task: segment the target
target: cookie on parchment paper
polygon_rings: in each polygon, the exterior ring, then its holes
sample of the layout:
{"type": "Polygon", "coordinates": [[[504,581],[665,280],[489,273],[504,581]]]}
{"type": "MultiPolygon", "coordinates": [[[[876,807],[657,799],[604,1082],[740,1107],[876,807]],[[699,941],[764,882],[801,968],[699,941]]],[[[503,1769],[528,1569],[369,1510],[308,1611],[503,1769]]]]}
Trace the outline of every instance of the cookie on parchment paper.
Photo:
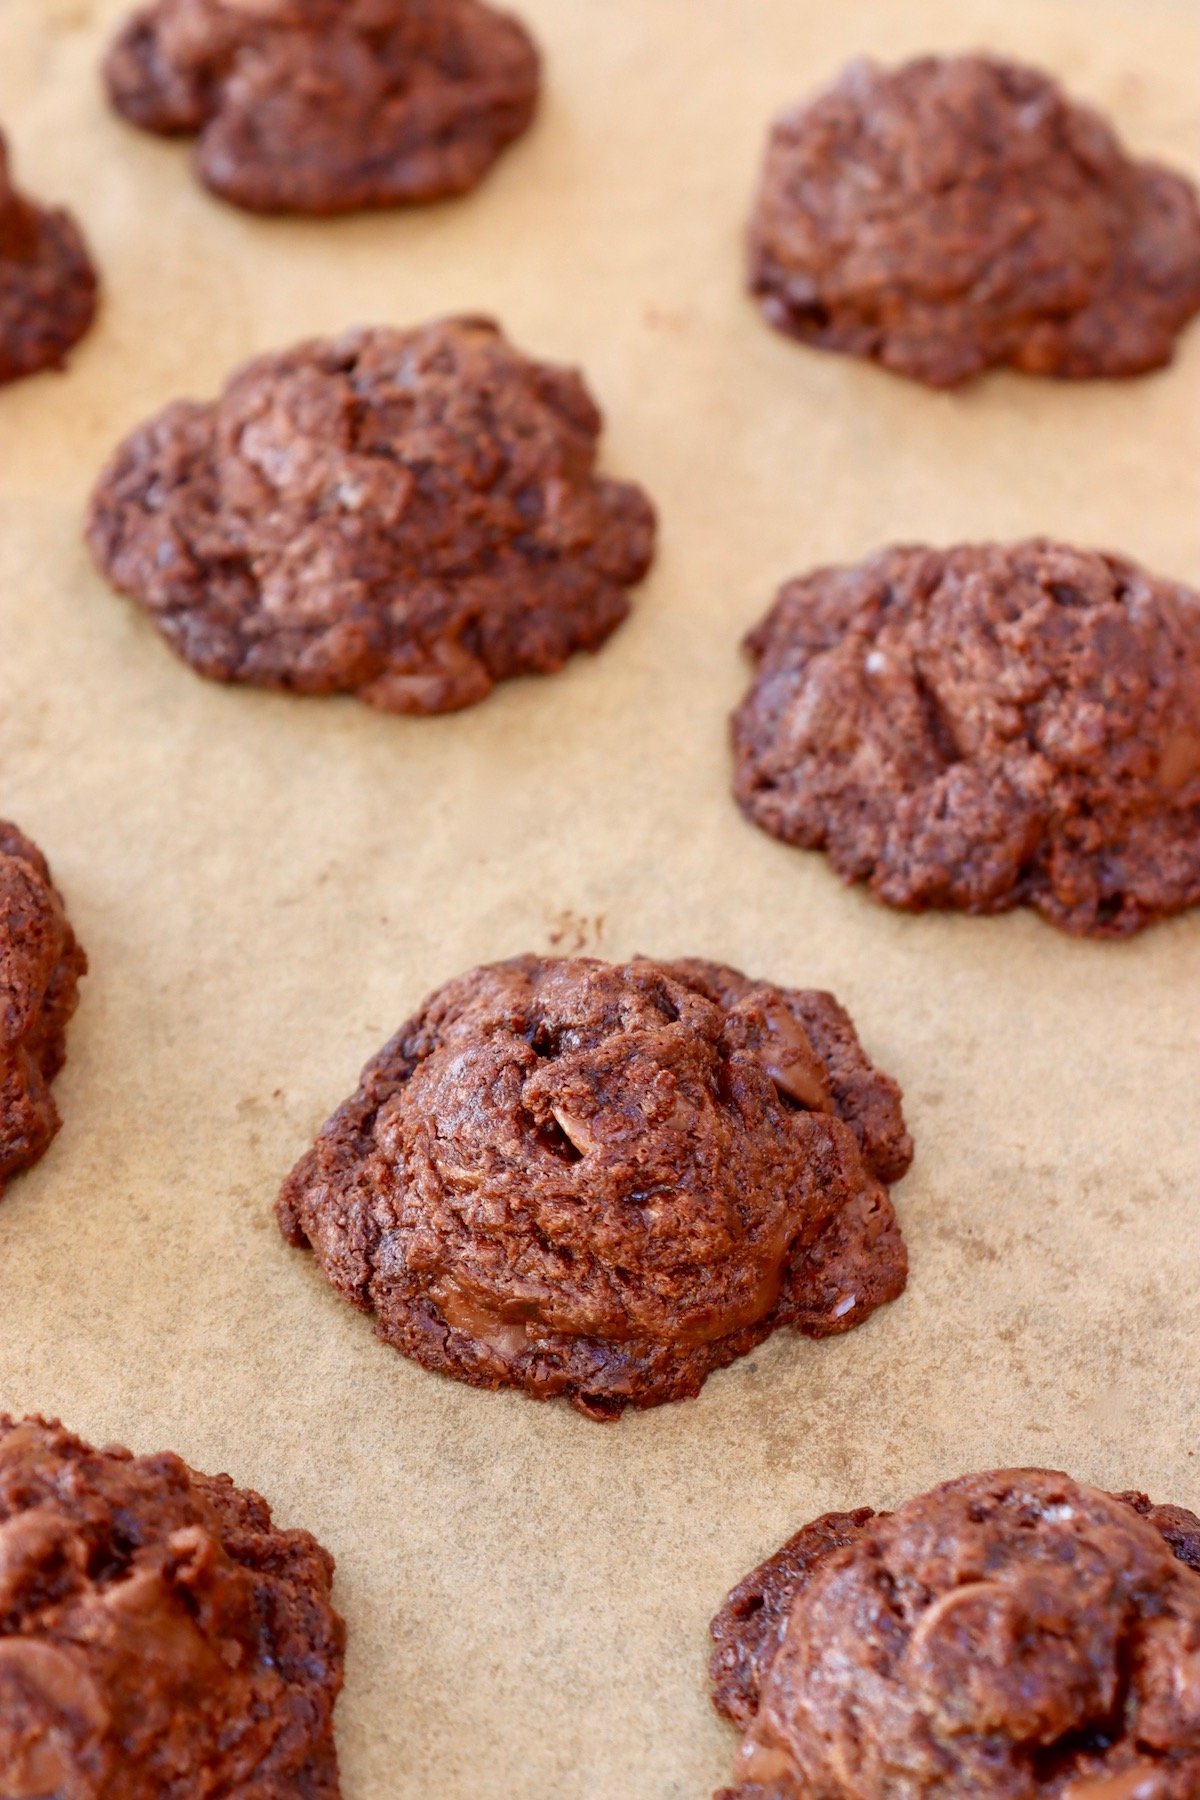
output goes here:
{"type": "Polygon", "coordinates": [[[206,677],[312,694],[351,692],[384,711],[433,714],[472,705],[508,676],[555,672],[578,650],[597,650],[629,611],[628,589],[643,578],[653,557],[656,515],[640,487],[595,473],[601,416],[578,373],[522,356],[487,319],[459,317],[408,330],[364,329],[260,357],[237,372],[216,402],[178,401],[134,432],[117,450],[93,495],[87,534],[96,560],[116,588],[138,600],[176,652],[206,677]]]}
{"type": "Polygon", "coordinates": [[[70,1796],[72,1800],[190,1800],[201,1794],[244,1800],[337,1800],[340,1793],[332,1719],[342,1680],[344,1627],[329,1601],[334,1561],[306,1531],[278,1529],[264,1500],[224,1476],[201,1476],[171,1453],[136,1458],[120,1447],[93,1448],[53,1421],[0,1417],[0,1792],[15,1796],[70,1796]]]}
{"type": "Polygon", "coordinates": [[[561,1396],[595,1420],[696,1395],[707,1378],[784,1326],[814,1337],[851,1329],[903,1290],[908,1263],[888,1189],[912,1160],[897,1085],[870,1063],[845,1012],[829,994],[782,988],[703,961],[604,963],[594,959],[525,957],[473,970],[435,992],[364,1071],[356,1094],[335,1113],[283,1188],[277,1217],[288,1241],[311,1249],[335,1290],[375,1318],[380,1337],[426,1367],[483,1388],[516,1387],[541,1400],[561,1396]]]}
{"type": "Polygon", "coordinates": [[[43,855],[14,825],[0,820],[0,990],[4,1002],[0,1014],[0,1197],[10,1177],[38,1161],[59,1129],[61,1121],[49,1086],[66,1061],[66,1027],[76,1007],[78,982],[87,969],[87,959],[72,930],[43,855]]]}
{"type": "Polygon", "coordinates": [[[6,143],[0,134],[0,384],[63,365],[68,352],[90,327],[96,311],[98,279],[79,228],[66,210],[39,206],[17,191],[11,179],[6,143]]]}
{"type": "Polygon", "coordinates": [[[837,872],[895,907],[993,913],[1026,903],[1069,933],[1122,936],[1200,902],[1200,595],[1121,558],[1034,539],[1018,544],[890,548],[855,566],[821,569],[789,582],[746,643],[756,676],[733,721],[736,798],[751,820],[789,843],[825,851],[837,872]]]}
{"type": "Polygon", "coordinates": [[[504,149],[530,126],[541,81],[537,49],[520,21],[477,0],[158,0],[130,15],[108,53],[104,71],[112,103],[129,121],[155,134],[196,134],[195,164],[204,183],[224,198],[251,210],[323,215],[425,202],[465,192],[478,184],[504,149]]]}
{"type": "Polygon", "coordinates": [[[1130,157],[1101,115],[1067,97],[1053,79],[1037,70],[988,56],[922,57],[891,70],[858,60],[826,91],[781,116],[771,132],[750,234],[750,285],[771,324],[806,343],[863,357],[936,387],[950,387],[998,363],[1040,375],[1076,378],[1135,375],[1170,361],[1178,333],[1200,307],[1200,204],[1194,184],[1180,173],[1130,157]]]}
{"type": "Polygon", "coordinates": [[[823,1516],[804,1528],[733,1590],[712,1625],[714,1705],[745,1732],[728,1800],[993,1800],[1193,1800],[1200,1787],[1200,1519],[1178,1506],[1155,1507],[1142,1493],[1106,1494],[1052,1471],[1017,1469],[962,1477],[879,1516],[867,1509],[823,1516]]]}

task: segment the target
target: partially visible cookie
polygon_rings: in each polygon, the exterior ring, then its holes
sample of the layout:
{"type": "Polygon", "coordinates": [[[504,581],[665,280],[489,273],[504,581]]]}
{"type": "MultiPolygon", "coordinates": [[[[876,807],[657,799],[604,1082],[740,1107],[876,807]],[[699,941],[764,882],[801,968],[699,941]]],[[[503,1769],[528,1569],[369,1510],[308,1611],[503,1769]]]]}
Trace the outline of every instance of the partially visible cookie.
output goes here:
{"type": "Polygon", "coordinates": [[[18,193],[11,181],[5,142],[0,134],[0,384],[43,370],[61,367],[68,352],[90,327],[96,311],[97,277],[79,229],[66,210],[42,208],[18,193]]]}
{"type": "Polygon", "coordinates": [[[714,1705],[745,1732],[732,1787],[717,1800],[1050,1800],[1195,1800],[1200,1784],[1200,1519],[1178,1507],[1153,1507],[1143,1494],[1108,1495],[1048,1470],[1010,1470],[963,1477],[910,1501],[892,1514],[830,1514],[807,1526],[733,1591],[712,1624],[714,1705]]]}
{"type": "Polygon", "coordinates": [[[1200,595],[1123,559],[1037,539],[1019,544],[889,548],[857,566],[821,569],[788,583],[745,645],[757,672],[733,722],[736,797],[753,822],[790,843],[825,850],[838,873],[894,906],[994,913],[1025,903],[1068,932],[1100,936],[1123,935],[1200,902],[1200,595]]]}
{"type": "Polygon", "coordinates": [[[750,284],[771,324],[813,345],[868,358],[936,387],[950,387],[992,365],[1007,364],[1029,373],[1074,378],[1134,375],[1169,362],[1177,334],[1200,307],[1200,204],[1194,185],[1180,173],[1130,158],[1100,114],[1069,99],[1049,76],[991,56],[922,57],[893,70],[855,61],[829,90],[780,117],[771,134],[750,236],[750,284]]]}
{"type": "Polygon", "coordinates": [[[65,1032],[77,1003],[77,983],[88,967],[85,953],[76,940],[42,854],[13,825],[0,820],[0,1195],[11,1176],[39,1160],[61,1124],[49,1085],[65,1063],[65,1032]]]}
{"type": "Polygon", "coordinates": [[[655,536],[654,510],[640,488],[595,474],[601,416],[578,374],[521,356],[490,321],[456,317],[405,332],[379,328],[306,343],[245,365],[215,403],[179,401],[135,432],[116,452],[93,496],[87,531],[94,556],[116,587],[141,602],[172,647],[204,676],[314,694],[347,691],[384,710],[431,714],[471,705],[507,676],[559,670],[574,651],[597,649],[629,611],[628,591],[650,566],[655,536]]]}
{"type": "Polygon", "coordinates": [[[129,17],[106,58],[105,75],[112,104],[132,123],[159,134],[198,134],[196,164],[203,182],[227,200],[256,211],[325,214],[424,202],[462,193],[476,186],[507,145],[526,131],[535,110],[540,78],[538,51],[518,20],[476,0],[156,0],[129,17]]]}
{"type": "Polygon", "coordinates": [[[223,1476],[199,1475],[170,1453],[137,1458],[118,1446],[95,1449],[51,1421],[0,1417],[0,1794],[19,1800],[336,1800],[340,1794],[332,1716],[342,1681],[344,1625],[329,1603],[334,1560],[306,1531],[278,1529],[264,1500],[223,1476]]]}
{"type": "Polygon", "coordinates": [[[896,1085],[867,1060],[846,1014],[829,994],[779,988],[702,961],[606,963],[530,956],[473,970],[434,993],[363,1072],[358,1092],[335,1113],[286,1183],[276,1211],[287,1240],[311,1248],[332,1286],[375,1319],[380,1337],[428,1368],[484,1388],[517,1387],[541,1400],[561,1395],[596,1420],[696,1395],[706,1378],[785,1325],[815,1337],[850,1329],[904,1289],[906,1255],[886,1185],[906,1171],[912,1154],[896,1085]]]}

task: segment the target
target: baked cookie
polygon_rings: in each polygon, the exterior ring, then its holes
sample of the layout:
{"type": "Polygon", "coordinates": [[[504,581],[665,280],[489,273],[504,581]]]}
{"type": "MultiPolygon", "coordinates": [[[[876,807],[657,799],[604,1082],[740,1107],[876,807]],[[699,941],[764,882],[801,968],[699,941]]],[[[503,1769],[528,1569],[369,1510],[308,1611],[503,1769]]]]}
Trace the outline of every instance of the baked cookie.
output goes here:
{"type": "Polygon", "coordinates": [[[0,384],[46,369],[61,367],[70,348],[84,335],[95,317],[98,279],[78,227],[66,210],[41,208],[19,194],[12,184],[5,141],[0,134],[0,384]]]}
{"type": "Polygon", "coordinates": [[[850,1329],[904,1289],[907,1257],[885,1183],[899,1179],[912,1159],[897,1086],[867,1060],[848,1017],[830,994],[782,989],[709,963],[524,958],[475,969],[435,992],[364,1071],[357,1093],[336,1112],[285,1184],[276,1213],[287,1241],[312,1248],[331,1285],[375,1319],[381,1338],[428,1368],[484,1388],[518,1387],[540,1400],[562,1395],[595,1420],[696,1395],[706,1378],[785,1325],[814,1337],[850,1329]]]}
{"type": "Polygon", "coordinates": [[[270,1800],[336,1800],[340,1793],[331,1715],[342,1683],[344,1627],[329,1603],[334,1561],[307,1532],[273,1527],[269,1506],[255,1493],[235,1487],[228,1477],[198,1475],[170,1452],[136,1459],[121,1447],[94,1449],[53,1422],[0,1417],[0,1792],[17,1800],[270,1800]]]}
{"type": "Polygon", "coordinates": [[[86,955],[76,940],[42,854],[14,825],[0,820],[0,1195],[11,1176],[39,1161],[61,1124],[49,1085],[65,1063],[65,1029],[77,1005],[77,983],[88,967],[86,955]]]}
{"type": "Polygon", "coordinates": [[[93,496],[87,534],[94,556],[114,585],[140,602],[176,651],[204,676],[314,694],[350,691],[376,707],[398,712],[437,713],[471,705],[507,676],[559,670],[573,651],[598,648],[630,610],[627,591],[649,568],[655,537],[654,511],[641,489],[594,473],[601,417],[578,374],[522,357],[487,320],[457,318],[410,330],[361,330],[258,359],[240,369],[216,403],[177,402],[137,431],[116,452],[93,496]]]}
{"type": "Polygon", "coordinates": [[[749,280],[769,322],[813,345],[866,357],[936,387],[950,387],[997,363],[1035,374],[1072,378],[1130,376],[1169,362],[1177,333],[1200,307],[1200,205],[1194,186],[1179,173],[1129,158],[1111,128],[1096,112],[1069,100],[1053,80],[1033,69],[984,56],[924,57],[889,71],[862,60],[851,64],[831,89],[779,118],[772,131],[750,234],[749,280]]]}
{"type": "Polygon", "coordinates": [[[1009,1470],[963,1477],[908,1502],[893,1514],[830,1514],[809,1525],[735,1589],[710,1628],[717,1647],[711,1662],[715,1707],[745,1731],[733,1784],[717,1800],[1054,1800],[1195,1800],[1200,1784],[1200,1521],[1180,1508],[1153,1508],[1143,1494],[1107,1495],[1049,1470],[1009,1470]]]}
{"type": "Polygon", "coordinates": [[[789,843],[825,850],[838,873],[901,908],[948,907],[989,914],[1027,903],[1069,933],[1122,936],[1200,901],[1200,595],[1118,558],[1035,540],[1011,545],[891,548],[854,567],[823,569],[789,583],[745,643],[757,675],[733,722],[737,799],[750,819],[789,843]]]}
{"type": "Polygon", "coordinates": [[[256,212],[324,215],[431,201],[475,188],[502,152],[532,121],[539,88],[539,58],[529,35],[519,21],[476,0],[157,0],[129,17],[107,56],[104,73],[112,103],[131,123],[158,134],[198,134],[195,162],[203,183],[227,200],[256,212]]]}

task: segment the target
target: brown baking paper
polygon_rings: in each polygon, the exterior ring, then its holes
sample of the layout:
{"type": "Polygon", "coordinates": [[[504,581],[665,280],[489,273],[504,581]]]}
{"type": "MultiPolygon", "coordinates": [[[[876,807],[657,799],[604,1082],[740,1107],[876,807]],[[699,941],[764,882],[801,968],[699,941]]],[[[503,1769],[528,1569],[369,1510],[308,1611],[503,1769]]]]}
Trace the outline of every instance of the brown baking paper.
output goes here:
{"type": "Polygon", "coordinates": [[[79,1432],[229,1471],[333,1549],[350,1638],[339,1734],[347,1800],[703,1800],[726,1773],[735,1742],[706,1699],[706,1623],[730,1584],[820,1510],[891,1503],[963,1470],[1028,1461],[1200,1507],[1196,1367],[1200,1321],[1200,914],[1118,944],[1073,942],[1026,913],[992,921],[893,915],[741,820],[729,796],[726,716],[746,681],[737,641],[789,573],[894,541],[1049,534],[1124,550],[1165,574],[1200,582],[1200,326],[1169,372],[1124,384],[1056,385],[1002,374],[948,397],[770,333],[740,291],[740,236],[768,117],[856,55],[986,46],[1042,63],[1112,113],[1132,146],[1200,172],[1200,5],[1190,0],[521,0],[547,54],[547,95],[538,126],[472,199],[423,211],[329,223],[263,221],[223,207],[192,183],[186,148],[136,134],[105,111],[95,68],[120,0],[0,0],[0,113],[28,188],[76,208],[104,270],[105,311],[69,369],[0,392],[0,806],[45,848],[92,962],[57,1091],[65,1126],[46,1157],[0,1204],[0,1406],[60,1415],[79,1432]],[[913,1260],[909,1293],[854,1334],[815,1345],[784,1333],[708,1384],[699,1400],[598,1427],[561,1406],[472,1391],[405,1363],[278,1238],[270,1208],[280,1180],[374,1051],[432,986],[477,961],[548,948],[713,956],[782,982],[832,987],[851,1009],[870,1053],[902,1082],[918,1156],[896,1197],[913,1260]],[[404,324],[456,308],[495,313],[523,348],[583,366],[607,414],[606,465],[647,485],[662,509],[661,555],[629,622],[600,654],[438,721],[382,717],[349,700],[299,700],[202,682],[88,566],[79,523],[92,478],[120,434],[179,393],[210,395],[248,354],[361,321],[404,324]]]}

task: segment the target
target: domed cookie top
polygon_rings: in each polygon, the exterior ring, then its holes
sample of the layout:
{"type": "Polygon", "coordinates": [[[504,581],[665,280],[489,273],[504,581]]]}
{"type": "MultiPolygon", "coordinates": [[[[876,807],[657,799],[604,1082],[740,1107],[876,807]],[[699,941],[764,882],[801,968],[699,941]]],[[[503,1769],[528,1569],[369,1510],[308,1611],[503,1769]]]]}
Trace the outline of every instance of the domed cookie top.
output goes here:
{"type": "Polygon", "coordinates": [[[73,933],[41,852],[12,825],[0,820],[0,1090],[0,1196],[10,1176],[38,1161],[59,1128],[60,1118],[48,1086],[65,1062],[65,1028],[76,1008],[78,980],[87,970],[87,959],[73,933]]]}
{"type": "Polygon", "coordinates": [[[1053,80],[1033,69],[983,56],[923,57],[890,71],[864,61],[853,63],[829,90],[781,117],[772,130],[750,235],[750,283],[772,325],[811,344],[867,357],[938,388],[953,385],[996,363],[1058,377],[1128,376],[1169,362],[1177,333],[1200,307],[1200,207],[1194,185],[1177,173],[1131,159],[1099,114],[1068,99],[1053,80]]]}
{"type": "Polygon", "coordinates": [[[1153,1508],[1142,1494],[1108,1495],[1046,1470],[1010,1470],[964,1477],[906,1503],[893,1514],[832,1514],[810,1524],[734,1590],[711,1628],[717,1647],[711,1663],[716,1708],[747,1731],[732,1786],[720,1800],[1049,1800],[1196,1800],[1200,1776],[1200,1519],[1178,1507],[1153,1508]]]}
{"type": "Polygon", "coordinates": [[[40,208],[17,192],[11,181],[5,142],[0,134],[0,384],[62,364],[68,351],[88,330],[96,313],[97,277],[78,227],[66,210],[40,208]]]}
{"type": "Polygon", "coordinates": [[[895,906],[997,912],[1025,902],[1069,932],[1122,935],[1200,901],[1200,596],[1121,559],[1037,540],[1020,544],[889,549],[854,567],[819,570],[785,585],[768,616],[746,640],[757,674],[733,721],[737,798],[750,819],[789,842],[826,850],[837,872],[895,906]]]}
{"type": "Polygon", "coordinates": [[[129,17],[107,56],[105,73],[112,104],[135,125],[163,134],[195,133],[197,171],[211,189],[236,204],[259,211],[324,214],[434,200],[474,188],[506,146],[528,128],[539,88],[539,55],[519,21],[476,0],[157,0],[129,17]]]}
{"type": "Polygon", "coordinates": [[[331,1715],[342,1681],[344,1626],[329,1604],[333,1561],[307,1532],[276,1529],[265,1501],[222,1476],[199,1476],[172,1454],[135,1458],[121,1448],[94,1449],[54,1423],[0,1417],[0,1791],[19,1800],[55,1795],[77,1800],[191,1800],[202,1794],[250,1800],[336,1800],[340,1794],[331,1715]]]}
{"type": "Polygon", "coordinates": [[[176,402],[128,438],[104,472],[92,501],[87,535],[95,556],[116,587],[140,601],[173,647],[205,676],[311,693],[352,691],[376,707],[403,712],[436,713],[478,702],[505,676],[558,670],[574,650],[597,648],[628,612],[627,588],[643,577],[653,554],[655,514],[641,489],[594,473],[601,416],[577,374],[521,356],[487,320],[458,318],[407,331],[363,330],[259,358],[238,371],[216,403],[176,402]]]}
{"type": "Polygon", "coordinates": [[[784,1325],[814,1336],[849,1329],[904,1288],[905,1249],[884,1183],[900,1178],[912,1157],[895,1084],[869,1063],[846,1015],[829,994],[782,989],[700,961],[607,963],[528,956],[474,970],[438,990],[364,1071],[357,1093],[336,1112],[284,1186],[277,1214],[290,1242],[311,1246],[332,1285],[375,1318],[381,1337],[422,1364],[482,1387],[518,1386],[539,1399],[562,1395],[594,1419],[695,1395],[707,1377],[784,1325]]]}

